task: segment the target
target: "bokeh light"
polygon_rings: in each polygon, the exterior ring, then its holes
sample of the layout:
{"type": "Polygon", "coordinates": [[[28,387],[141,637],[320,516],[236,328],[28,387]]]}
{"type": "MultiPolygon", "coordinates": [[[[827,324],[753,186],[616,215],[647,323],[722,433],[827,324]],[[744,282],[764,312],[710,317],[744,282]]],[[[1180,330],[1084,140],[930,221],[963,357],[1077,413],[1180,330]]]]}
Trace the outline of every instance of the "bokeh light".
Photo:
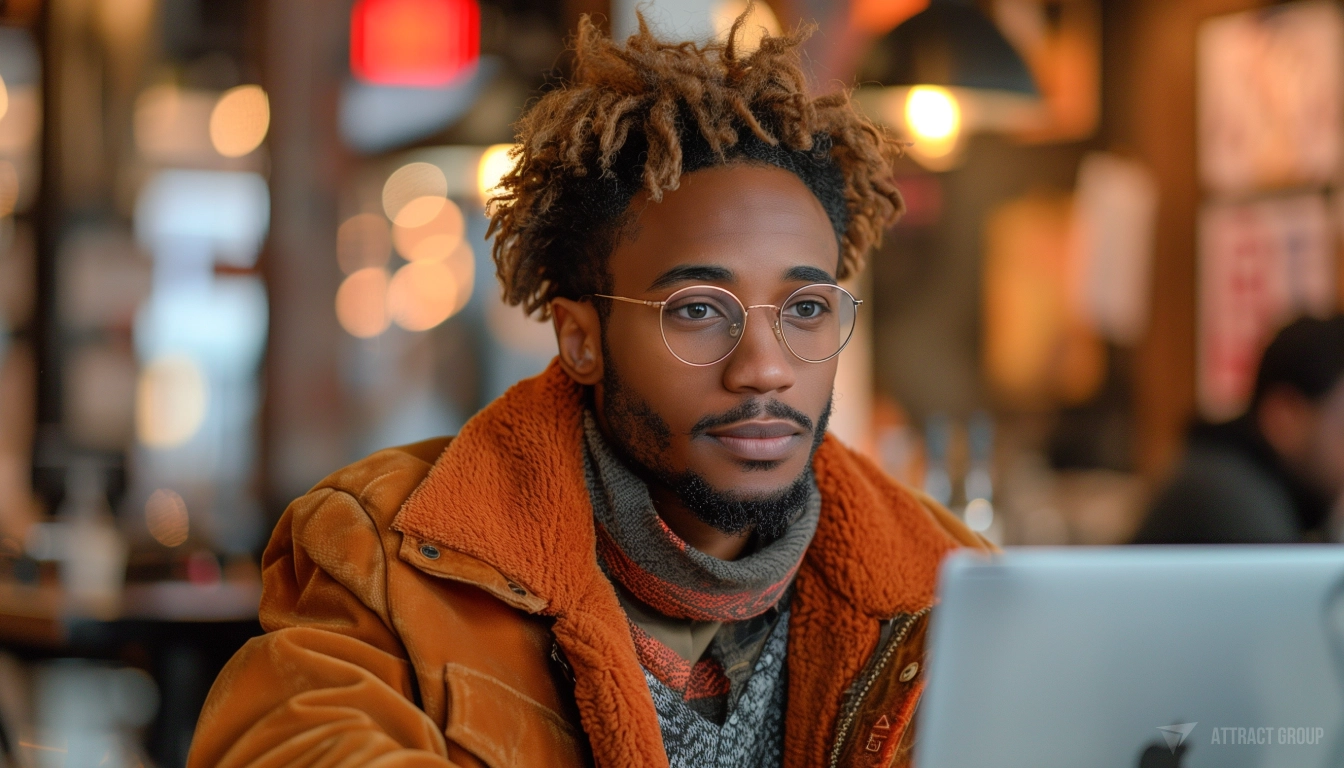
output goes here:
{"type": "Polygon", "coordinates": [[[437,196],[422,196],[412,200],[401,208],[395,217],[394,224],[398,227],[405,229],[413,229],[421,227],[432,221],[442,210],[448,201],[445,197],[437,196]]]}
{"type": "Polygon", "coordinates": [[[388,308],[388,279],[386,271],[380,267],[368,267],[354,272],[345,279],[337,291],[335,305],[338,322],[346,332],[358,338],[370,338],[381,334],[389,325],[388,308]]]}
{"type": "Polygon", "coordinates": [[[515,160],[510,154],[516,145],[508,144],[499,144],[491,146],[484,151],[478,164],[477,182],[480,198],[483,202],[487,201],[497,193],[500,180],[514,168],[515,160]]]}
{"type": "Polygon", "coordinates": [[[197,433],[206,416],[209,397],[208,381],[204,373],[194,360],[184,355],[170,354],[151,361],[142,371],[137,385],[136,400],[136,423],[137,437],[143,445],[153,448],[169,448],[184,444],[197,433]]]}
{"type": "Polygon", "coordinates": [[[423,331],[434,327],[445,321],[457,309],[458,285],[452,270],[444,261],[427,260],[408,263],[399,269],[393,277],[388,288],[387,303],[390,316],[401,328],[412,331],[423,331]]]}
{"type": "MultiPolygon", "coordinates": [[[[763,2],[756,2],[751,8],[751,13],[744,23],[739,34],[737,49],[738,54],[748,54],[756,50],[765,34],[776,36],[781,35],[781,28],[777,18],[769,6],[763,2]]],[[[748,7],[748,0],[720,0],[711,10],[716,37],[725,39],[735,21],[748,7]]]]}
{"type": "Polygon", "coordinates": [[[358,0],[351,12],[350,39],[350,66],[355,77],[363,81],[380,85],[424,87],[441,87],[453,82],[478,60],[480,45],[480,9],[476,0],[358,0]]]}
{"type": "Polygon", "coordinates": [[[427,197],[444,199],[447,194],[447,180],[442,170],[435,165],[424,162],[413,162],[399,168],[390,175],[384,185],[382,196],[384,210],[388,218],[395,222],[404,207],[416,199],[427,197]]]}
{"type": "Polygon", "coordinates": [[[446,235],[435,235],[425,239],[419,243],[409,257],[411,261],[442,261],[448,268],[453,278],[457,294],[450,316],[465,307],[471,298],[475,276],[475,262],[474,253],[470,245],[463,239],[446,235]]]}
{"type": "MultiPolygon", "coordinates": [[[[442,258],[447,256],[462,238],[465,230],[465,221],[459,206],[445,198],[438,198],[443,203],[433,217],[417,226],[403,226],[404,217],[399,217],[392,234],[393,242],[398,253],[408,260],[421,260],[425,258],[442,258]],[[431,241],[437,244],[437,251],[423,245],[431,241]]],[[[417,203],[414,201],[405,208],[412,208],[417,203]]]]}
{"type": "Polygon", "coordinates": [[[5,84],[7,102],[6,109],[0,122],[0,153],[9,156],[21,155],[36,148],[40,132],[41,112],[41,96],[39,88],[34,85],[24,85],[12,86],[5,84]]]}
{"type": "Polygon", "coordinates": [[[154,539],[166,547],[176,547],[186,542],[189,535],[189,515],[184,501],[179,494],[169,489],[160,488],[151,495],[145,504],[145,516],[147,528],[154,539]]]}
{"type": "Polygon", "coordinates": [[[248,154],[261,145],[269,129],[270,115],[268,98],[264,90],[258,85],[243,85],[228,90],[219,98],[212,111],[209,123],[209,131],[212,144],[218,153],[226,157],[240,157],[248,154]]]}
{"type": "Polygon", "coordinates": [[[460,242],[460,238],[456,238],[450,235],[436,234],[420,240],[407,256],[408,261],[420,261],[441,260],[446,258],[460,242]]]}
{"type": "Polygon", "coordinates": [[[388,222],[383,216],[373,213],[362,213],[349,218],[339,227],[337,235],[337,261],[344,274],[351,274],[361,269],[372,267],[381,268],[386,266],[391,256],[392,236],[388,222]]]}
{"type": "Polygon", "coordinates": [[[919,150],[926,155],[933,157],[943,156],[951,152],[955,146],[961,122],[960,106],[951,92],[944,88],[933,86],[916,86],[908,92],[905,108],[905,120],[919,150]]]}
{"type": "Polygon", "coordinates": [[[989,530],[994,520],[994,511],[992,503],[983,498],[975,498],[968,503],[964,511],[963,516],[968,527],[977,532],[983,533],[989,530]]]}

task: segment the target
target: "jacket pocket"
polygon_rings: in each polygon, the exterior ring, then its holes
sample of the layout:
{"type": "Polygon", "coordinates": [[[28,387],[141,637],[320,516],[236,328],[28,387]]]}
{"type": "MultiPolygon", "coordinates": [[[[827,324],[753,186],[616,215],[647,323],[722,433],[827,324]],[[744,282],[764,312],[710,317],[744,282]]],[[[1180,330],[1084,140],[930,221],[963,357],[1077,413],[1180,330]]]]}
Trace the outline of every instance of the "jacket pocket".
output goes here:
{"type": "Polygon", "coordinates": [[[448,708],[445,736],[473,754],[492,768],[531,768],[535,766],[586,766],[575,728],[559,714],[495,677],[460,664],[448,663],[445,668],[448,708]]]}

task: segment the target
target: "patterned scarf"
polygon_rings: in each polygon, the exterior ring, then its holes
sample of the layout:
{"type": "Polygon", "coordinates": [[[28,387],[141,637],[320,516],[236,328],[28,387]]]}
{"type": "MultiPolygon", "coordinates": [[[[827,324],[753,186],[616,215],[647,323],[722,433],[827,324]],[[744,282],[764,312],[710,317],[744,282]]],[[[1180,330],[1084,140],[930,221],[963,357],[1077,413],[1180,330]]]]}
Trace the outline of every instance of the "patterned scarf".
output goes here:
{"type": "MultiPolygon", "coordinates": [[[[773,624],[773,610],[789,587],[816,530],[822,499],[814,486],[807,502],[795,513],[782,537],[735,561],[720,560],[692,548],[671,531],[656,512],[646,485],[618,460],[604,440],[591,413],[584,414],[586,479],[595,514],[598,559],[604,571],[631,597],[665,616],[687,620],[723,622],[738,633],[765,634],[773,624]]],[[[728,688],[721,661],[709,654],[692,664],[632,622],[630,628],[642,666],[688,700],[724,696],[728,688]]]]}

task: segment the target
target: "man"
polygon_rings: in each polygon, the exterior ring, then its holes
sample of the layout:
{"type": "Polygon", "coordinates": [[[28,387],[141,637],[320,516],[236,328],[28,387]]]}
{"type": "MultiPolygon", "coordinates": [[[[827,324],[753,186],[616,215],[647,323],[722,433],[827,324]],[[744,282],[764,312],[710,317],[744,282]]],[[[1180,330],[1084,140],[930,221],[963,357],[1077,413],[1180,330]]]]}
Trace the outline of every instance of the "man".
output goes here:
{"type": "Polygon", "coordinates": [[[795,37],[767,38],[747,57],[732,46],[661,43],[644,27],[622,47],[602,38],[586,20],[580,25],[575,81],[541,98],[519,122],[517,164],[491,208],[496,260],[506,299],[552,319],[560,353],[548,371],[513,388],[468,423],[456,438],[383,451],[326,479],[284,513],[264,557],[263,635],[240,651],[211,690],[193,746],[192,765],[529,766],[864,766],[907,764],[912,740],[910,723],[923,683],[923,644],[938,562],[953,547],[987,545],[936,504],[892,482],[825,432],[838,356],[850,337],[859,303],[839,287],[902,209],[889,170],[899,148],[838,95],[812,99],[805,91],[795,37]]]}
{"type": "Polygon", "coordinates": [[[1172,480],[1157,498],[1136,539],[1136,543],[1282,543],[1324,539],[1332,505],[1344,504],[1344,315],[1328,319],[1302,318],[1284,328],[1267,347],[1259,368],[1252,401],[1246,415],[1224,425],[1201,425],[1193,431],[1189,449],[1172,480]]]}

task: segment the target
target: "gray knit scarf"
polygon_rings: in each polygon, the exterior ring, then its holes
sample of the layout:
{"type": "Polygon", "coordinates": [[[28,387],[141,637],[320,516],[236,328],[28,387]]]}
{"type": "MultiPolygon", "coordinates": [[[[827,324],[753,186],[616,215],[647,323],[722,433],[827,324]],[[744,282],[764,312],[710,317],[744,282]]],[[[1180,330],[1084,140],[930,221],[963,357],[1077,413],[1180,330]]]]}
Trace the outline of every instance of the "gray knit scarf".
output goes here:
{"type": "Polygon", "coordinates": [[[668,528],[654,508],[647,486],[617,459],[603,438],[591,413],[584,413],[586,480],[594,507],[599,561],[606,573],[642,602],[667,616],[702,621],[732,622],[754,617],[774,606],[789,586],[816,531],[822,500],[814,482],[807,500],[792,517],[784,535],[736,561],[720,560],[692,548],[668,528]]]}

